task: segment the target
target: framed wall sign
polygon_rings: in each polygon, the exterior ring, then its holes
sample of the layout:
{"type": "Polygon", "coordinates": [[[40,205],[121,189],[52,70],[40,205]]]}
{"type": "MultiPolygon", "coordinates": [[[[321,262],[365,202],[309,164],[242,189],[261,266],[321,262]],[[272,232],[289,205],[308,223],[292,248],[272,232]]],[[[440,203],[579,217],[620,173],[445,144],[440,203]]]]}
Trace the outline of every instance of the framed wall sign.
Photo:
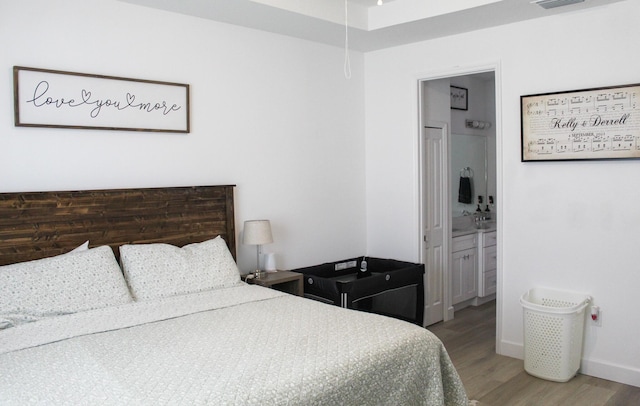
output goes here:
{"type": "Polygon", "coordinates": [[[71,128],[113,130],[189,133],[189,85],[184,84],[60,71],[13,66],[15,126],[24,127],[71,128]]]}
{"type": "Polygon", "coordinates": [[[451,109],[464,110],[468,110],[468,89],[454,86],[450,86],[451,104],[451,109]]]}
{"type": "Polygon", "coordinates": [[[521,96],[521,161],[579,160],[634,158],[640,158],[640,84],[521,96]]]}

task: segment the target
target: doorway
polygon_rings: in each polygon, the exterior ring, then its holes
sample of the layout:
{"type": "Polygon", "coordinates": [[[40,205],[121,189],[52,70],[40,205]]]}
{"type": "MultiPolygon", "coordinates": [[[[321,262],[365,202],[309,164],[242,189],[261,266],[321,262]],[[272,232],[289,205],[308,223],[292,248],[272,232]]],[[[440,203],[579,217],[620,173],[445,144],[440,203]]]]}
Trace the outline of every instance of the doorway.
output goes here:
{"type": "MultiPolygon", "coordinates": [[[[458,191],[452,185],[452,181],[457,181],[457,175],[451,167],[452,155],[452,138],[454,134],[462,134],[468,136],[478,136],[486,140],[486,160],[494,166],[488,173],[478,175],[486,179],[481,187],[485,204],[488,196],[492,196],[496,204],[500,199],[497,178],[497,139],[499,135],[499,123],[497,117],[499,101],[499,91],[498,80],[499,64],[489,66],[464,68],[442,74],[426,75],[419,79],[420,171],[419,175],[420,199],[419,206],[421,249],[420,257],[425,266],[425,326],[442,320],[447,321],[454,318],[454,309],[451,296],[451,245],[454,216],[459,216],[463,213],[460,206],[453,207],[458,191]],[[450,87],[465,88],[468,104],[465,110],[452,109],[450,87]],[[442,129],[442,148],[440,157],[434,157],[433,146],[428,139],[433,137],[433,127],[442,129]],[[492,92],[492,103],[478,102],[478,83],[487,83],[485,92],[492,92]],[[493,129],[488,135],[480,134],[477,127],[472,129],[473,121],[481,121],[486,128],[488,122],[493,129]],[[440,235],[434,233],[434,217],[438,216],[440,211],[442,215],[440,235]],[[442,172],[438,174],[433,171],[438,167],[442,167],[442,172]],[[442,205],[440,209],[434,199],[440,199],[442,205]],[[442,182],[435,181],[438,177],[442,177],[442,182]],[[435,244],[441,238],[441,245],[435,244]]],[[[501,275],[498,275],[498,290],[495,300],[499,301],[501,280],[501,275]]],[[[495,207],[494,218],[499,218],[499,208],[495,207]]],[[[500,331],[499,316],[496,329],[500,331]]],[[[495,306],[499,315],[501,307],[495,306]]],[[[498,265],[498,274],[502,271],[498,265]]]]}

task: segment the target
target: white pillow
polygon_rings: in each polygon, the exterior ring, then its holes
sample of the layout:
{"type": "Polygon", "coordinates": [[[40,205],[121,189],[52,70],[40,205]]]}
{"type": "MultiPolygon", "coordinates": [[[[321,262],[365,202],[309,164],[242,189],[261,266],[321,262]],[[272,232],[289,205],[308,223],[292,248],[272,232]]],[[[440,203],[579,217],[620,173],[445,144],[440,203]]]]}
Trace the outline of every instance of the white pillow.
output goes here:
{"type": "Polygon", "coordinates": [[[126,303],[132,301],[120,269],[112,251],[108,245],[92,249],[72,252],[53,257],[8,265],[0,267],[0,322],[4,319],[29,321],[48,316],[71,313],[126,303]]]}
{"type": "Polygon", "coordinates": [[[81,245],[77,247],[68,253],[73,253],[82,252],[88,250],[89,241],[87,240],[81,245]]]}
{"type": "Polygon", "coordinates": [[[146,244],[126,245],[120,246],[120,256],[124,275],[135,300],[145,300],[233,286],[240,283],[240,277],[238,268],[224,240],[219,236],[214,239],[198,243],[186,245],[181,248],[168,244],[146,244]]]}

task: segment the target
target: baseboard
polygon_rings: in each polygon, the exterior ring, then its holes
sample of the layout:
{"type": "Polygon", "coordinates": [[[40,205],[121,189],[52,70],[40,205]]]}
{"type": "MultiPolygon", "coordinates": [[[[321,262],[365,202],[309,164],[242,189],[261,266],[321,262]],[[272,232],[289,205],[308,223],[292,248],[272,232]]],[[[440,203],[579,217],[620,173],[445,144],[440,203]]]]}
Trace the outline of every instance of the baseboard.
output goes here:
{"type": "Polygon", "coordinates": [[[522,343],[518,343],[507,341],[502,340],[502,341],[497,342],[497,346],[496,350],[497,354],[519,359],[524,359],[524,347],[522,343]]]}
{"type": "Polygon", "coordinates": [[[628,366],[608,363],[598,360],[588,360],[582,359],[581,364],[580,373],[591,376],[633,386],[640,387],[640,370],[628,366]]]}
{"type": "Polygon", "coordinates": [[[496,294],[492,294],[484,297],[478,297],[474,298],[471,302],[472,306],[480,306],[496,299],[496,294]]]}
{"type": "Polygon", "coordinates": [[[451,307],[447,308],[447,312],[445,321],[453,320],[454,318],[454,312],[455,314],[454,308],[453,306],[449,306],[451,307]]]}
{"type": "MultiPolygon", "coordinates": [[[[640,370],[628,366],[616,364],[607,363],[600,360],[593,360],[581,359],[581,367],[579,371],[582,374],[633,386],[640,387],[640,370]]],[[[524,359],[524,348],[523,344],[502,340],[497,343],[497,354],[519,359],[524,359]]]]}

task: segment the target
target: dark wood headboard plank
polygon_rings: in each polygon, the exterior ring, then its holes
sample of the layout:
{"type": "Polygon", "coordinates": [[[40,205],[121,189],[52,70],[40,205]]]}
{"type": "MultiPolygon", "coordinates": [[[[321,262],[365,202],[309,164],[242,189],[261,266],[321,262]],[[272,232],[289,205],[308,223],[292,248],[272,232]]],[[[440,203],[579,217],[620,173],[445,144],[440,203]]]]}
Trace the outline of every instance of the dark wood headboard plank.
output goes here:
{"type": "Polygon", "coordinates": [[[181,246],[189,243],[202,241],[221,235],[227,243],[234,257],[236,253],[233,185],[223,186],[209,186],[166,188],[99,190],[89,191],[9,193],[0,194],[0,265],[51,256],[66,252],[88,240],[91,246],[110,245],[118,255],[117,248],[121,244],[163,242],[181,246]]]}

